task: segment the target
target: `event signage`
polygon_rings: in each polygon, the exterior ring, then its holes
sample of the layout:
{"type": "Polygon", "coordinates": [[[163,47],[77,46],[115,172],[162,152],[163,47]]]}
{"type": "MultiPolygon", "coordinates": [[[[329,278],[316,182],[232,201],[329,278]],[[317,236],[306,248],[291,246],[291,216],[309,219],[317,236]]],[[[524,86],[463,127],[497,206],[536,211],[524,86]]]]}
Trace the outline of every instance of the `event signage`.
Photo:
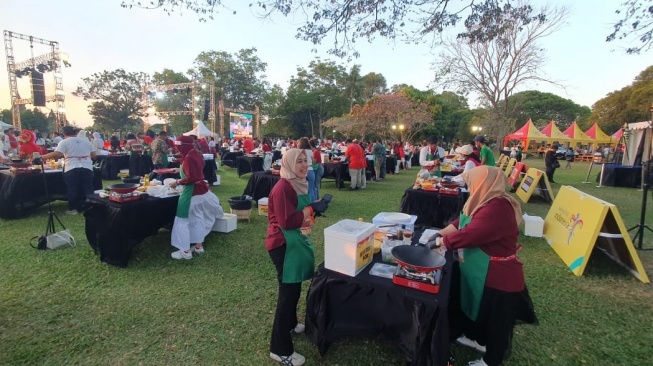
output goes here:
{"type": "Polygon", "coordinates": [[[230,112],[229,115],[230,123],[230,127],[229,134],[230,138],[242,139],[243,138],[251,138],[253,130],[252,125],[253,117],[251,114],[230,112]]]}
{"type": "Polygon", "coordinates": [[[508,177],[512,171],[512,169],[517,162],[516,158],[510,158],[510,159],[503,174],[507,177],[508,177]]]}
{"type": "Polygon", "coordinates": [[[584,272],[591,256],[597,249],[603,251],[606,255],[625,268],[641,281],[645,283],[650,283],[648,278],[616,206],[592,196],[570,186],[562,186],[559,191],[555,200],[545,219],[543,232],[546,240],[572,272],[577,276],[581,276],[584,272]]]}
{"type": "Polygon", "coordinates": [[[508,179],[509,185],[514,188],[519,181],[520,176],[521,178],[521,173],[526,173],[527,169],[525,164],[520,162],[517,162],[513,168],[508,179]]]}
{"type": "Polygon", "coordinates": [[[497,163],[497,166],[501,169],[503,170],[509,159],[509,156],[503,154],[502,153],[497,163]]]}
{"type": "Polygon", "coordinates": [[[553,192],[547,177],[543,171],[533,168],[529,168],[526,174],[517,188],[517,196],[525,203],[527,203],[533,194],[540,196],[547,202],[553,202],[553,192]]]}

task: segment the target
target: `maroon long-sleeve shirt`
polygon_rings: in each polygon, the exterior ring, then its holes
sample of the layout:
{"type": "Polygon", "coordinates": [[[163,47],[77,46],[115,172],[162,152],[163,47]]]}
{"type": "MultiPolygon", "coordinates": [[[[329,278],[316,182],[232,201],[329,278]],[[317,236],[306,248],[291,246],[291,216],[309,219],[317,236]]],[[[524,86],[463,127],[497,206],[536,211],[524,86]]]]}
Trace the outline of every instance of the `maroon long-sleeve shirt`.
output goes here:
{"type": "Polygon", "coordinates": [[[208,183],[204,179],[203,171],[204,163],[204,158],[198,151],[193,149],[187,153],[182,162],[182,166],[187,178],[181,179],[177,182],[181,185],[185,185],[195,183],[193,191],[193,196],[205,194],[209,190],[208,183]]]}
{"type": "MultiPolygon", "coordinates": [[[[516,253],[519,231],[513,208],[508,200],[501,198],[494,198],[486,205],[478,209],[470,223],[463,228],[443,238],[443,243],[449,250],[472,247],[479,247],[488,255],[496,257],[508,257],[516,253]]],[[[519,260],[490,261],[485,286],[508,292],[515,292],[522,291],[525,286],[523,266],[519,260]]],[[[459,220],[456,220],[451,224],[458,228],[459,220]]]]}
{"type": "Polygon", "coordinates": [[[284,179],[280,179],[278,183],[273,188],[268,198],[268,218],[269,222],[265,244],[266,250],[270,251],[285,244],[285,238],[281,232],[281,228],[286,230],[300,228],[304,219],[303,211],[297,210],[298,198],[297,194],[289,182],[284,179]]]}

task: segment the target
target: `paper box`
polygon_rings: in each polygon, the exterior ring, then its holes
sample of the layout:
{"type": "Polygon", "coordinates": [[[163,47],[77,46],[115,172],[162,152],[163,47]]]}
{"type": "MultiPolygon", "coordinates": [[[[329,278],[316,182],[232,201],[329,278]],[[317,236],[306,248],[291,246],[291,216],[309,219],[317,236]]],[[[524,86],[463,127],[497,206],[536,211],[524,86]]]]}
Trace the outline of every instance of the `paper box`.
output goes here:
{"type": "Polygon", "coordinates": [[[268,199],[267,197],[263,197],[257,201],[258,211],[259,215],[267,216],[268,212],[268,199]]]}
{"type": "Polygon", "coordinates": [[[531,237],[543,237],[543,232],[544,221],[541,217],[535,216],[530,216],[525,214],[523,215],[524,223],[524,235],[531,237]]]}
{"type": "Polygon", "coordinates": [[[386,220],[386,214],[395,214],[397,213],[381,212],[373,218],[372,223],[376,226],[396,224],[398,225],[396,227],[392,227],[391,230],[385,230],[388,231],[396,231],[397,228],[401,228],[405,224],[405,228],[414,231],[414,226],[417,219],[417,215],[410,215],[410,219],[403,221],[396,221],[394,220],[390,221],[386,220]]]}
{"type": "Polygon", "coordinates": [[[224,213],[224,217],[217,219],[212,229],[212,231],[227,233],[231,232],[237,228],[237,215],[228,213],[224,213]]]}
{"type": "Polygon", "coordinates": [[[354,277],[372,261],[373,251],[373,239],[376,228],[373,224],[369,223],[361,222],[354,220],[346,219],[328,227],[324,230],[325,264],[325,268],[354,277]]]}

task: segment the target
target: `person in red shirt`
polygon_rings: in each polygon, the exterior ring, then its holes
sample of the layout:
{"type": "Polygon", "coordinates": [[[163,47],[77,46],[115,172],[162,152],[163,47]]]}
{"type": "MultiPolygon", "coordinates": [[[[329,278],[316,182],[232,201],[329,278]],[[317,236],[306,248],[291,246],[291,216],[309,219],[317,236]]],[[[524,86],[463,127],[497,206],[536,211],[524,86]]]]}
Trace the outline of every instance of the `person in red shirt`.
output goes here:
{"type": "Polygon", "coordinates": [[[353,143],[351,139],[347,139],[345,142],[347,145],[347,149],[345,153],[346,159],[349,163],[349,171],[351,178],[351,183],[350,190],[366,189],[366,177],[365,172],[367,164],[364,152],[358,143],[353,143]]]}
{"type": "Polygon", "coordinates": [[[192,259],[194,253],[200,254],[204,253],[203,241],[210,232],[216,220],[223,216],[223,210],[217,197],[209,189],[208,183],[204,180],[203,170],[204,158],[195,147],[195,143],[193,138],[189,136],[179,136],[175,142],[175,146],[181,155],[180,170],[181,179],[171,183],[169,187],[174,188],[180,185],[184,186],[179,199],[171,236],[171,243],[177,250],[170,255],[174,259],[192,259]]]}
{"type": "Polygon", "coordinates": [[[18,139],[20,143],[19,148],[19,155],[21,159],[31,160],[35,152],[43,153],[42,152],[38,145],[35,144],[35,138],[36,140],[35,134],[31,131],[24,129],[18,139]]]}
{"type": "Polygon", "coordinates": [[[251,152],[255,148],[253,139],[248,137],[249,138],[245,138],[243,142],[243,148],[246,154],[251,152]]]}
{"type": "Polygon", "coordinates": [[[277,271],[278,291],[277,305],[272,330],[270,345],[270,357],[283,365],[299,366],[305,364],[305,357],[294,351],[291,332],[301,333],[306,329],[303,324],[298,323],[297,314],[297,306],[300,298],[302,282],[312,278],[314,271],[314,252],[313,245],[308,237],[315,215],[324,213],[328,207],[328,203],[321,200],[311,203],[308,192],[309,188],[306,178],[308,171],[308,162],[305,149],[289,149],[283,154],[280,174],[281,178],[270,193],[268,203],[268,226],[265,247],[277,271]]]}
{"type": "MultiPolygon", "coordinates": [[[[453,318],[452,325],[459,325],[463,334],[456,341],[484,353],[484,357],[469,364],[475,366],[500,365],[510,349],[514,325],[519,320],[529,323],[538,323],[532,303],[525,284],[523,265],[517,256],[519,230],[518,226],[522,219],[520,203],[505,192],[506,179],[502,170],[496,167],[481,165],[461,175],[469,188],[470,194],[459,218],[440,231],[441,237],[436,239],[436,247],[444,246],[449,250],[458,250],[460,269],[460,283],[452,282],[452,289],[459,284],[460,302],[460,309],[456,306],[449,306],[453,318]]],[[[457,298],[452,296],[452,303],[456,303],[457,298]]],[[[451,335],[458,335],[453,329],[451,335]]]]}

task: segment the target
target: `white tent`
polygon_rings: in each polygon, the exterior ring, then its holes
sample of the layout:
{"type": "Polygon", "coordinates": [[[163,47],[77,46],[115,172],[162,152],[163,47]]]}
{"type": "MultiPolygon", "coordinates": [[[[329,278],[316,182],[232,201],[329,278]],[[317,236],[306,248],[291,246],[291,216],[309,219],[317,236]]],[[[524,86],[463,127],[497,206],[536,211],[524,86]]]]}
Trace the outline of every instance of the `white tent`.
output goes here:
{"type": "Polygon", "coordinates": [[[3,130],[8,128],[13,127],[13,125],[6,123],[2,121],[0,121],[0,128],[4,129],[3,130]]]}
{"type": "Polygon", "coordinates": [[[648,121],[642,121],[644,122],[628,123],[628,129],[623,133],[629,137],[626,140],[626,151],[623,158],[623,165],[641,165],[649,161],[653,156],[653,125],[648,121]]]}
{"type": "Polygon", "coordinates": [[[195,135],[199,138],[204,137],[213,137],[214,135],[205,125],[202,121],[198,121],[196,126],[192,130],[182,134],[187,136],[191,135],[195,135]]]}

